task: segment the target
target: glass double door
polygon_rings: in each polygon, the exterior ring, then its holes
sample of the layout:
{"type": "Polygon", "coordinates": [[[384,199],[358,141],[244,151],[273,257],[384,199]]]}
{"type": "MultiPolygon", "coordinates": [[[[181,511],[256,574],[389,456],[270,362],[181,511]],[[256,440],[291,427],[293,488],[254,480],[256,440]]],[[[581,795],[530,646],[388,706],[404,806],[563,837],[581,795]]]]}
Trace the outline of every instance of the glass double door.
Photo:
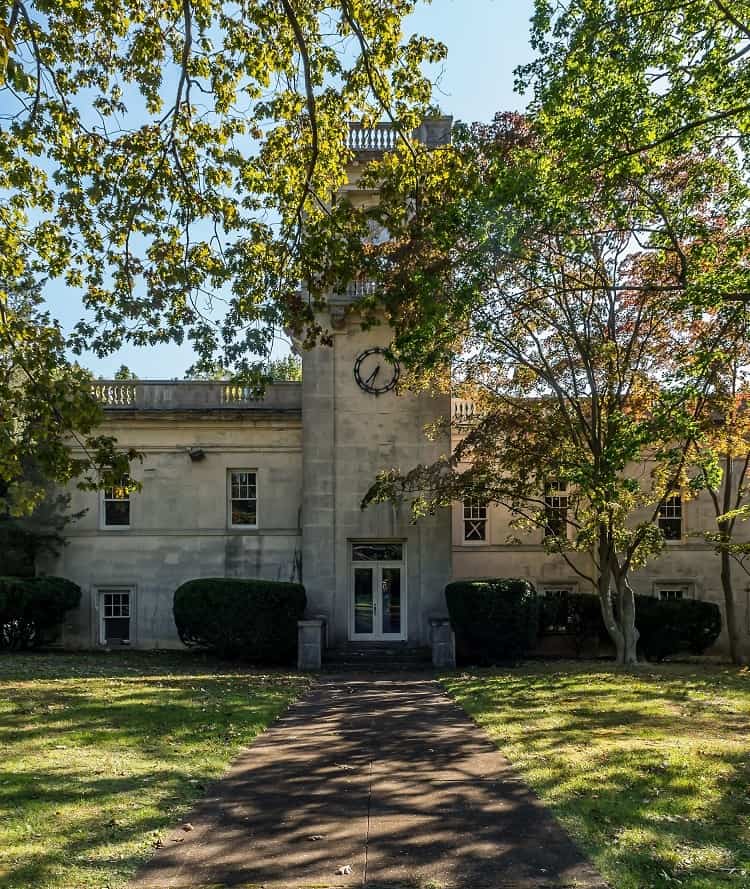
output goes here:
{"type": "Polygon", "coordinates": [[[352,638],[361,640],[405,639],[405,597],[403,567],[403,544],[358,544],[353,546],[352,577],[352,638]]]}

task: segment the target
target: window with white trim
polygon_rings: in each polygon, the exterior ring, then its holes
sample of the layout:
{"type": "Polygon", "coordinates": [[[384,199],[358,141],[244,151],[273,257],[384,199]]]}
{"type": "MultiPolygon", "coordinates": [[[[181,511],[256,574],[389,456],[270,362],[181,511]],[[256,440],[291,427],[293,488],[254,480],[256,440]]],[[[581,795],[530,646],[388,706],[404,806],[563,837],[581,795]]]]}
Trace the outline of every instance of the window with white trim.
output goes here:
{"type": "Polygon", "coordinates": [[[470,499],[463,502],[463,524],[464,528],[463,537],[465,542],[487,542],[488,507],[486,503],[475,499],[470,499]]]}
{"type": "Polygon", "coordinates": [[[240,469],[229,471],[228,483],[229,501],[229,524],[233,527],[257,527],[257,474],[255,470],[240,469]]]}
{"type": "Polygon", "coordinates": [[[106,528],[126,528],[130,526],[131,518],[131,502],[127,479],[123,479],[118,485],[105,488],[102,492],[102,526],[106,528]]]}
{"type": "Polygon", "coordinates": [[[102,644],[111,645],[130,645],[131,633],[131,589],[126,588],[122,589],[100,590],[100,640],[102,644]]]}
{"type": "Polygon", "coordinates": [[[675,495],[666,499],[659,507],[658,521],[658,525],[666,540],[679,540],[682,536],[682,501],[680,495],[675,495]]]}
{"type": "Polygon", "coordinates": [[[550,481],[545,486],[545,538],[567,538],[567,524],[568,506],[567,483],[563,481],[550,481]]]}

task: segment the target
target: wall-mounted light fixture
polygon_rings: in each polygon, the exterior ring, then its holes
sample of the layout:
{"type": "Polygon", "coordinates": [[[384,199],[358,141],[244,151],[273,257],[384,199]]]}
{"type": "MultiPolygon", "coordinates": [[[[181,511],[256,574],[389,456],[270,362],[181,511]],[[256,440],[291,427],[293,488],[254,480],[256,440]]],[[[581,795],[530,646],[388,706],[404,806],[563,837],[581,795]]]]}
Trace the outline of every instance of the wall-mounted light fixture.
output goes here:
{"type": "Polygon", "coordinates": [[[202,461],[205,457],[205,451],[201,448],[192,448],[187,452],[192,462],[197,462],[202,461]]]}

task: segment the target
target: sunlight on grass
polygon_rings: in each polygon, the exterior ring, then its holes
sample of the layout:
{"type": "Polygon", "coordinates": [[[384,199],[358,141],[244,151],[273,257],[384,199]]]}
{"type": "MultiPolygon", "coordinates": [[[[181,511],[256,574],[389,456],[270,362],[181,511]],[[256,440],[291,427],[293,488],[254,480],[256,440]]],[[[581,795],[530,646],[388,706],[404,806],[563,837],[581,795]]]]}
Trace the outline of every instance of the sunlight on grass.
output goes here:
{"type": "Polygon", "coordinates": [[[221,775],[232,758],[288,706],[307,684],[303,678],[282,673],[242,670],[181,653],[102,654],[8,655],[0,657],[0,863],[1,889],[113,889],[122,885],[159,842],[165,828],[176,821],[204,791],[207,782],[221,775]]]}
{"type": "Polygon", "coordinates": [[[616,889],[747,889],[750,885],[750,673],[744,670],[682,665],[647,666],[630,671],[599,664],[531,664],[517,669],[482,671],[442,679],[447,690],[480,723],[591,856],[616,889]]]}

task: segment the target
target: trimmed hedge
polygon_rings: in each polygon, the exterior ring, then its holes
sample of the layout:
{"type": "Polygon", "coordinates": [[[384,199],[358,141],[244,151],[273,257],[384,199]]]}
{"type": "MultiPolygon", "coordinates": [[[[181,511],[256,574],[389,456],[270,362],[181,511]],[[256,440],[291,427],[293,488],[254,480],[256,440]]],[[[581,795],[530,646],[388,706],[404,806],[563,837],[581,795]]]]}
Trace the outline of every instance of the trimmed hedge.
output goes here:
{"type": "Polygon", "coordinates": [[[297,643],[297,621],[303,617],[306,605],[305,591],[302,584],[255,579],[208,578],[188,581],[180,586],[174,593],[173,614],[180,638],[187,646],[199,646],[210,649],[225,658],[241,658],[257,662],[284,663],[293,660],[297,643]]]}
{"type": "Polygon", "coordinates": [[[81,598],[81,589],[74,583],[64,578],[48,576],[34,578],[0,577],[0,649],[23,649],[35,647],[54,641],[66,612],[78,606],[81,598]]]}
{"type": "MultiPolygon", "coordinates": [[[[652,596],[635,595],[636,625],[640,635],[638,644],[641,655],[650,660],[660,661],[669,656],[680,653],[702,654],[719,636],[722,626],[720,610],[718,604],[689,599],[663,601],[652,596]]],[[[564,635],[572,639],[576,652],[580,654],[584,644],[593,639],[610,640],[603,620],[598,596],[586,593],[570,593],[563,604],[559,600],[542,598],[540,602],[540,632],[543,636],[550,626],[559,627],[564,621],[567,625],[564,635]]]]}
{"type": "Polygon", "coordinates": [[[529,582],[523,579],[499,578],[495,579],[453,582],[447,585],[445,592],[448,610],[456,636],[457,655],[461,660],[484,664],[515,662],[526,654],[535,644],[538,621],[536,591],[529,582]]]}
{"type": "Polygon", "coordinates": [[[580,657],[585,645],[593,641],[603,642],[609,640],[609,635],[604,624],[598,596],[581,593],[569,593],[562,597],[539,596],[539,635],[561,635],[571,640],[576,656],[580,657]]]}
{"type": "Polygon", "coordinates": [[[639,648],[648,659],[659,661],[673,654],[688,652],[695,655],[702,654],[718,637],[722,629],[721,613],[718,604],[689,599],[664,601],[646,596],[636,596],[636,625],[640,633],[639,648]]]}

